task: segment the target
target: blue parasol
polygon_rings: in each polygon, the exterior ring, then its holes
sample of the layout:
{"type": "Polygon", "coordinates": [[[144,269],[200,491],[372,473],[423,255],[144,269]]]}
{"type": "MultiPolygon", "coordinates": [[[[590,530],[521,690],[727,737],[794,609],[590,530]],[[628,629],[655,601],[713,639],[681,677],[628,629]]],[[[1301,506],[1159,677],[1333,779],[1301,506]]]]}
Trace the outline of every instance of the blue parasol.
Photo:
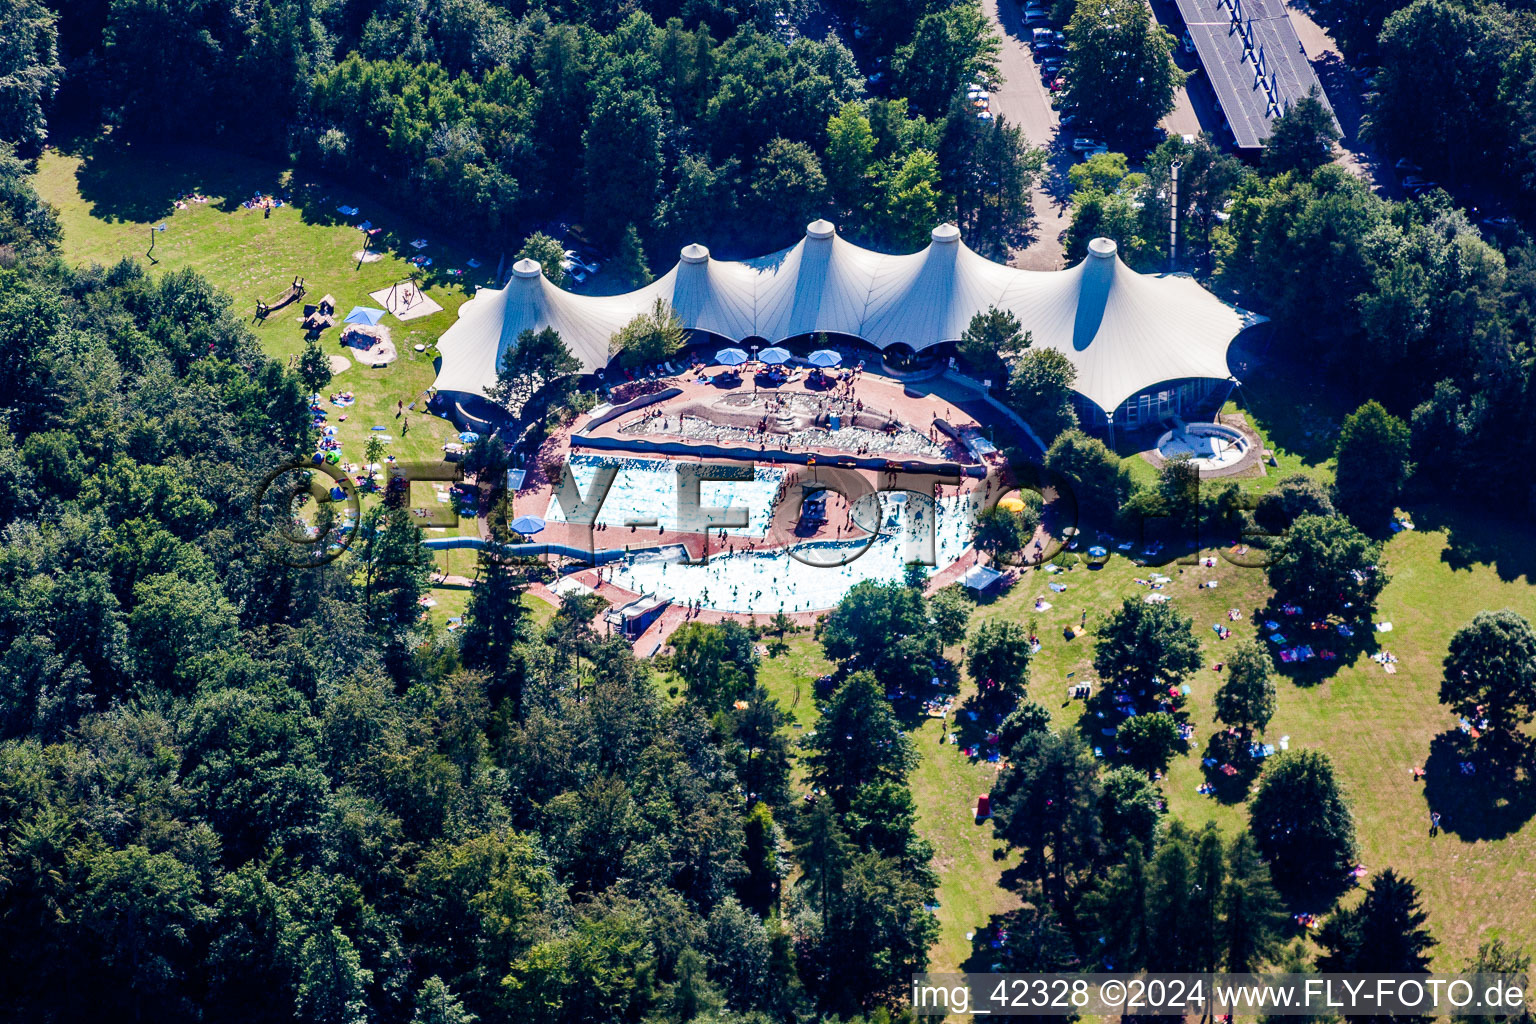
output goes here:
{"type": "Polygon", "coordinates": [[[841,354],[833,350],[822,349],[812,352],[808,357],[807,361],[810,365],[823,368],[831,368],[840,365],[842,359],[841,354]]]}
{"type": "Polygon", "coordinates": [[[785,363],[791,358],[791,354],[787,349],[775,347],[762,350],[757,356],[762,363],[769,365],[777,365],[785,363]]]}
{"type": "Polygon", "coordinates": [[[386,314],[384,310],[368,307],[356,306],[344,317],[344,322],[349,324],[376,325],[383,319],[386,314]]]}
{"type": "Polygon", "coordinates": [[[544,530],[546,525],[545,520],[537,516],[526,515],[518,517],[511,522],[510,526],[513,531],[525,536],[536,534],[544,530]]]}
{"type": "Polygon", "coordinates": [[[738,348],[727,348],[716,352],[714,364],[733,367],[742,365],[750,359],[747,353],[738,348]]]}

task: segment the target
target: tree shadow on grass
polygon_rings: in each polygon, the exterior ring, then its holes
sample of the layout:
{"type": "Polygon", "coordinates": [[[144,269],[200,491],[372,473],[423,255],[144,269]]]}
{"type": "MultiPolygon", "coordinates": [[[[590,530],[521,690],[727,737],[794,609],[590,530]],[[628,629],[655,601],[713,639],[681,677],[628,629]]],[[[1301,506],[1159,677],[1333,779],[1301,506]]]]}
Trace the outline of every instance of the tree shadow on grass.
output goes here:
{"type": "Polygon", "coordinates": [[[1091,696],[1084,701],[1084,708],[1077,724],[1081,737],[1094,753],[1096,758],[1114,764],[1120,753],[1116,738],[1119,727],[1130,717],[1115,701],[1113,687],[1095,687],[1091,696]]]}
{"type": "MultiPolygon", "coordinates": [[[[235,213],[255,194],[278,196],[306,225],[334,226],[370,220],[384,229],[369,240],[368,249],[383,254],[415,255],[408,242],[416,237],[433,237],[429,228],[397,212],[359,187],[342,185],[304,168],[290,174],[281,164],[196,146],[124,141],[103,137],[78,144],[73,151],[82,161],[76,172],[76,185],[93,218],[113,223],[153,223],[173,215],[179,198],[199,193],[214,198],[214,208],[224,213],[235,213]],[[335,207],[345,204],[361,208],[356,218],[343,215],[335,207]]],[[[426,252],[432,255],[434,265],[417,269],[415,278],[422,288],[459,287],[470,293],[475,283],[488,282],[494,270],[454,266],[459,257],[436,244],[426,252]]],[[[366,236],[358,232],[358,249],[362,248],[366,236]]]]}
{"type": "Polygon", "coordinates": [[[1501,748],[1487,737],[1479,741],[1458,730],[1448,730],[1432,739],[1426,765],[1425,795],[1429,810],[1441,814],[1440,828],[1467,841],[1500,840],[1521,829],[1536,813],[1536,781],[1532,772],[1532,740],[1523,736],[1501,748]]]}
{"type": "Polygon", "coordinates": [[[971,932],[971,953],[960,966],[965,973],[1011,972],[1050,973],[1074,969],[1080,964],[1058,916],[1048,905],[1040,892],[1038,880],[1017,865],[1004,871],[998,886],[1021,897],[1022,907],[988,915],[986,923],[971,932]]]}
{"type": "Polygon", "coordinates": [[[1445,531],[1447,541],[1440,560],[1453,570],[1468,570],[1483,564],[1492,566],[1501,581],[1536,580],[1536,538],[1528,522],[1501,518],[1484,503],[1471,508],[1449,500],[1413,506],[1413,518],[1417,529],[1445,531]]]}
{"type": "Polygon", "coordinates": [[[1250,740],[1225,728],[1212,734],[1202,755],[1202,771],[1205,781],[1212,789],[1211,795],[1221,804],[1230,806],[1245,802],[1260,770],[1261,762],[1250,753],[1250,740]]]}
{"type": "Polygon", "coordinates": [[[1325,379],[1315,373],[1315,367],[1291,365],[1281,353],[1289,346],[1277,327],[1259,331],[1252,340],[1238,339],[1229,358],[1238,368],[1242,386],[1234,391],[1233,399],[1270,446],[1299,457],[1305,466],[1322,466],[1333,456],[1339,425],[1349,410],[1338,393],[1328,391],[1325,379]]]}
{"type": "Polygon", "coordinates": [[[1353,635],[1346,637],[1338,631],[1339,623],[1329,622],[1327,628],[1314,628],[1315,620],[1306,614],[1286,615],[1281,607],[1271,604],[1256,611],[1255,621],[1260,641],[1270,650],[1277,673],[1299,687],[1309,688],[1332,679],[1342,667],[1354,664],[1361,658],[1373,656],[1381,648],[1371,621],[1346,623],[1353,635]],[[1283,643],[1270,639],[1277,634],[1285,638],[1283,643]],[[1292,660],[1284,660],[1287,652],[1298,655],[1292,660]],[[1311,650],[1311,657],[1301,657],[1306,648],[1311,650]],[[1273,628],[1267,626],[1272,622],[1277,625],[1273,628]]]}
{"type": "Polygon", "coordinates": [[[105,137],[81,148],[82,162],[76,173],[78,192],[89,205],[92,217],[118,223],[146,223],[174,214],[176,199],[196,192],[221,199],[217,208],[227,213],[239,208],[241,201],[258,191],[269,194],[282,192],[281,169],[274,165],[262,165],[244,158],[234,160],[192,147],[119,142],[105,137]]]}

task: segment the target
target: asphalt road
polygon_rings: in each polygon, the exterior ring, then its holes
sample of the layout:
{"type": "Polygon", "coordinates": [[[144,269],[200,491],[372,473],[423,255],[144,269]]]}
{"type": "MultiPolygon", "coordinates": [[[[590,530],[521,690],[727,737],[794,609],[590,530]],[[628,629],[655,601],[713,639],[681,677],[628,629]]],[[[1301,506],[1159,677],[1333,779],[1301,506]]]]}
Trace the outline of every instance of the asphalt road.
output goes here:
{"type": "Polygon", "coordinates": [[[1048,89],[1043,85],[1029,46],[1030,32],[1024,25],[1019,0],[982,0],[985,12],[995,25],[1002,42],[998,65],[1002,81],[991,90],[990,110],[1021,128],[1032,145],[1046,147],[1050,153],[1045,171],[1034,187],[1033,204],[1036,223],[1030,242],[1012,254],[1011,265],[1029,269],[1054,270],[1063,267],[1064,259],[1061,237],[1069,223],[1066,169],[1073,162],[1068,139],[1060,136],[1057,113],[1050,104],[1048,89]]]}

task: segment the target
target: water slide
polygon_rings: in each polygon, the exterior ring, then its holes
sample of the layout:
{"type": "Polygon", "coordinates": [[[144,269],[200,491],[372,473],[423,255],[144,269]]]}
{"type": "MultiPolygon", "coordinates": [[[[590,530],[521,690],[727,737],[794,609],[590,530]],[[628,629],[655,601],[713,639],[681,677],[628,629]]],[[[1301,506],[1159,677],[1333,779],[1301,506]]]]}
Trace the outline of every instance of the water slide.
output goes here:
{"type": "Polygon", "coordinates": [[[623,559],[626,555],[640,553],[623,549],[610,549],[594,552],[566,545],[533,543],[513,544],[504,544],[475,537],[425,538],[420,545],[429,550],[471,549],[492,551],[506,558],[539,557],[550,555],[570,558],[598,565],[623,559]]]}

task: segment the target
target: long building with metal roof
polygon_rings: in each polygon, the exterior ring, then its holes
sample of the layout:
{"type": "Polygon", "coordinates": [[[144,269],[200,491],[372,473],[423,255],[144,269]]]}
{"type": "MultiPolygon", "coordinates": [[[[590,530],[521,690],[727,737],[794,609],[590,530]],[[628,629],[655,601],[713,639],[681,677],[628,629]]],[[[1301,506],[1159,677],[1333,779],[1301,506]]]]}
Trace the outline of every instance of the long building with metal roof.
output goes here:
{"type": "MultiPolygon", "coordinates": [[[[1220,301],[1189,276],[1141,274],[1123,264],[1111,239],[1095,239],[1085,260],[1063,271],[1024,271],[988,260],[964,244],[954,224],[940,225],[923,251],[897,255],[870,251],[841,238],[829,222],[818,219],[794,247],[747,262],[715,261],[703,245],[686,246],[677,265],[651,284],[621,295],[587,296],[565,291],[546,278],[534,260],[519,260],[506,288],[480,290],[438,342],[441,360],[436,386],[439,391],[480,394],[496,380],[501,357],[525,329],[554,328],[588,372],[607,366],[613,334],[660,299],[673,309],[687,327],[737,341],[757,339],[773,342],[825,332],[859,338],[882,350],[904,344],[916,352],[959,339],[974,315],[993,306],[1013,312],[1038,347],[1053,347],[1067,356],[1077,369],[1076,391],[1107,418],[1154,384],[1194,380],[1221,382],[1230,378],[1226,355],[1229,344],[1242,330],[1264,319],[1220,301]]],[[[1146,421],[1133,407],[1119,422],[1146,421]]]]}
{"type": "Polygon", "coordinates": [[[1283,0],[1176,0],[1176,4],[1240,151],[1261,149],[1270,133],[1272,122],[1316,85],[1324,105],[1332,109],[1291,22],[1283,0]]]}

